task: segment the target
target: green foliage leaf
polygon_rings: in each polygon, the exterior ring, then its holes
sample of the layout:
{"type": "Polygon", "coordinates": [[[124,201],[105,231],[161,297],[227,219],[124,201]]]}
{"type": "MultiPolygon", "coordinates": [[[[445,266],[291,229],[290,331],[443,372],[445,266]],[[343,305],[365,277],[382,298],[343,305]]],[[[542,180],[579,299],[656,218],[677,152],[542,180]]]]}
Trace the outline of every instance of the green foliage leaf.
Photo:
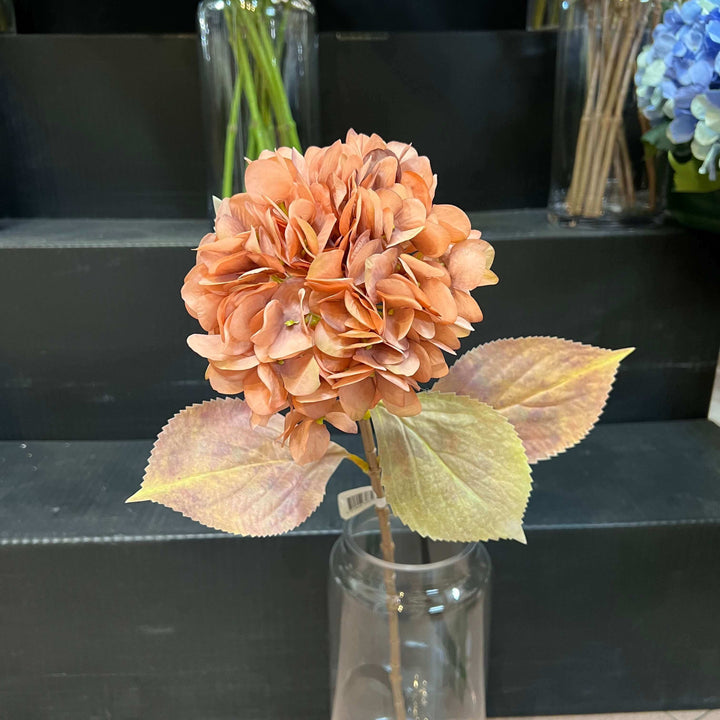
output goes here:
{"type": "Polygon", "coordinates": [[[662,151],[670,152],[677,147],[670,139],[667,134],[667,130],[671,120],[665,120],[651,128],[641,136],[642,141],[662,151]]]}
{"type": "Polygon", "coordinates": [[[699,170],[702,163],[692,156],[684,162],[679,160],[674,154],[669,154],[669,161],[674,172],[673,179],[673,191],[680,193],[708,193],[720,190],[720,178],[714,181],[711,180],[707,174],[700,174],[699,170]]]}
{"type": "Polygon", "coordinates": [[[453,541],[472,541],[507,538],[523,541],[522,519],[531,489],[530,469],[520,440],[511,424],[489,406],[471,398],[448,393],[419,393],[422,412],[416,416],[398,417],[388,412],[381,404],[371,411],[386,494],[393,511],[408,527],[430,538],[453,541]]]}
{"type": "Polygon", "coordinates": [[[632,352],[632,348],[614,351],[552,337],[529,337],[494,341],[470,350],[453,365],[447,376],[439,380],[433,388],[440,392],[461,392],[492,406],[513,424],[522,440],[531,463],[557,455],[582,440],[597,421],[607,400],[620,361],[632,352]]]}
{"type": "Polygon", "coordinates": [[[290,453],[277,439],[283,428],[283,418],[278,414],[272,416],[265,427],[251,427],[251,411],[245,402],[237,398],[222,398],[190,406],[173,417],[159,435],[152,451],[141,489],[126,502],[149,500],[162,504],[212,528],[231,533],[254,536],[276,535],[289,531],[305,520],[320,505],[328,480],[347,452],[332,442],[326,455],[318,461],[301,466],[294,462],[290,453]]]}

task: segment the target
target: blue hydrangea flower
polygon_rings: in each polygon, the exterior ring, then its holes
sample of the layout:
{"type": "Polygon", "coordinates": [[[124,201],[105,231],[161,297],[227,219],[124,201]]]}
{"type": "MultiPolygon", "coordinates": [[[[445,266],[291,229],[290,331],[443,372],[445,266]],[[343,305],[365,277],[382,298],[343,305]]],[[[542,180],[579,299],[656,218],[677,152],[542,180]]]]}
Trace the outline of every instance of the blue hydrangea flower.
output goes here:
{"type": "Polygon", "coordinates": [[[697,122],[691,144],[691,149],[694,156],[704,162],[698,171],[702,174],[708,174],[711,180],[716,180],[717,176],[718,159],[720,155],[720,90],[711,90],[706,93],[697,96],[692,102],[691,111],[697,122]]]}
{"type": "Polygon", "coordinates": [[[652,42],[642,50],[638,58],[635,81],[639,108],[652,125],[668,122],[667,137],[674,144],[690,143],[693,154],[704,162],[702,172],[708,172],[714,178],[720,156],[720,146],[713,150],[720,142],[720,118],[717,114],[720,110],[720,0],[687,0],[668,9],[652,34],[652,42]]]}

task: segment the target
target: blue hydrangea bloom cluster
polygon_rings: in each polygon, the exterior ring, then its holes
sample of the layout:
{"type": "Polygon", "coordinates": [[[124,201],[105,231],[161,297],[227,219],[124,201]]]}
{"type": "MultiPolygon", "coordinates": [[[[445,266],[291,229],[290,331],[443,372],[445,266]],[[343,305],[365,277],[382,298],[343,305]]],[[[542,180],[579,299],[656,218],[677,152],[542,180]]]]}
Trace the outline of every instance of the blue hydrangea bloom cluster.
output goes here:
{"type": "Polygon", "coordinates": [[[674,144],[690,143],[693,155],[704,162],[699,172],[708,174],[712,180],[716,178],[720,153],[720,0],[688,0],[681,4],[677,3],[665,12],[662,22],[654,29],[651,44],[645,47],[638,57],[635,81],[639,108],[653,125],[668,121],[667,138],[674,144]]]}

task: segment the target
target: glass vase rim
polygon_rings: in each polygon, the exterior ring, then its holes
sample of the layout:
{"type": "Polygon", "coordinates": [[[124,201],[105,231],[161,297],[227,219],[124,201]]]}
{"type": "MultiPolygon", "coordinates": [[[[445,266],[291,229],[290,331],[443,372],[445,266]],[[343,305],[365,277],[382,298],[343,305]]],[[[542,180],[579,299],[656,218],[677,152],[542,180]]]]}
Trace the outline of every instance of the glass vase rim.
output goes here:
{"type": "MultiPolygon", "coordinates": [[[[312,0],[268,0],[269,5],[283,7],[289,6],[296,10],[307,13],[311,15],[316,15],[316,10],[312,0]]],[[[214,6],[218,9],[221,7],[230,7],[233,5],[240,5],[244,9],[249,9],[244,6],[253,4],[251,0],[244,2],[241,0],[199,0],[198,8],[205,6],[214,6]]]]}
{"type": "MultiPolygon", "coordinates": [[[[366,551],[357,543],[353,530],[361,520],[365,518],[369,512],[374,512],[374,508],[370,508],[343,522],[342,537],[354,554],[364,559],[369,563],[385,570],[390,569],[396,572],[413,573],[419,573],[434,571],[452,566],[473,552],[481,543],[477,542],[465,542],[461,550],[442,560],[429,563],[407,563],[389,562],[366,551]]],[[[403,526],[420,537],[418,533],[407,526],[403,526]]],[[[399,518],[391,513],[391,517],[399,518]]]]}

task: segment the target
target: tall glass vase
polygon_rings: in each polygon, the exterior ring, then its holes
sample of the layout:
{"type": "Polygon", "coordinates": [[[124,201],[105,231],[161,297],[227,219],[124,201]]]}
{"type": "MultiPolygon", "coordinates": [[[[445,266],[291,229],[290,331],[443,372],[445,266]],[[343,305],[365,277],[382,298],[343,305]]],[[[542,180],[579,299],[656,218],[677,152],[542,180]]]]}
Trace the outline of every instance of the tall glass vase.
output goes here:
{"type": "Polygon", "coordinates": [[[309,0],[202,0],[198,9],[201,78],[209,178],[209,196],[225,197],[243,190],[245,159],[255,160],[263,150],[286,146],[302,150],[317,140],[318,107],[317,90],[317,38],[314,7],[309,0]]]}
{"type": "Polygon", "coordinates": [[[422,539],[392,516],[392,530],[395,547],[395,563],[382,561],[378,520],[372,508],[348,521],[330,556],[330,613],[332,720],[485,720],[485,683],[489,612],[490,560],[483,545],[436,542],[422,539]],[[396,640],[399,651],[394,657],[390,646],[396,640]]]}
{"type": "Polygon", "coordinates": [[[660,16],[661,4],[658,0],[569,0],[561,5],[556,72],[554,126],[549,219],[572,225],[578,223],[635,223],[654,219],[662,213],[669,174],[666,155],[643,143],[641,137],[649,128],[648,121],[638,113],[632,80],[636,70],[637,57],[660,16]]]}
{"type": "Polygon", "coordinates": [[[528,0],[526,15],[526,30],[531,31],[553,29],[558,27],[561,9],[562,0],[528,0]]]}
{"type": "Polygon", "coordinates": [[[0,0],[0,33],[16,33],[16,25],[14,8],[13,4],[13,0],[0,0]]]}

